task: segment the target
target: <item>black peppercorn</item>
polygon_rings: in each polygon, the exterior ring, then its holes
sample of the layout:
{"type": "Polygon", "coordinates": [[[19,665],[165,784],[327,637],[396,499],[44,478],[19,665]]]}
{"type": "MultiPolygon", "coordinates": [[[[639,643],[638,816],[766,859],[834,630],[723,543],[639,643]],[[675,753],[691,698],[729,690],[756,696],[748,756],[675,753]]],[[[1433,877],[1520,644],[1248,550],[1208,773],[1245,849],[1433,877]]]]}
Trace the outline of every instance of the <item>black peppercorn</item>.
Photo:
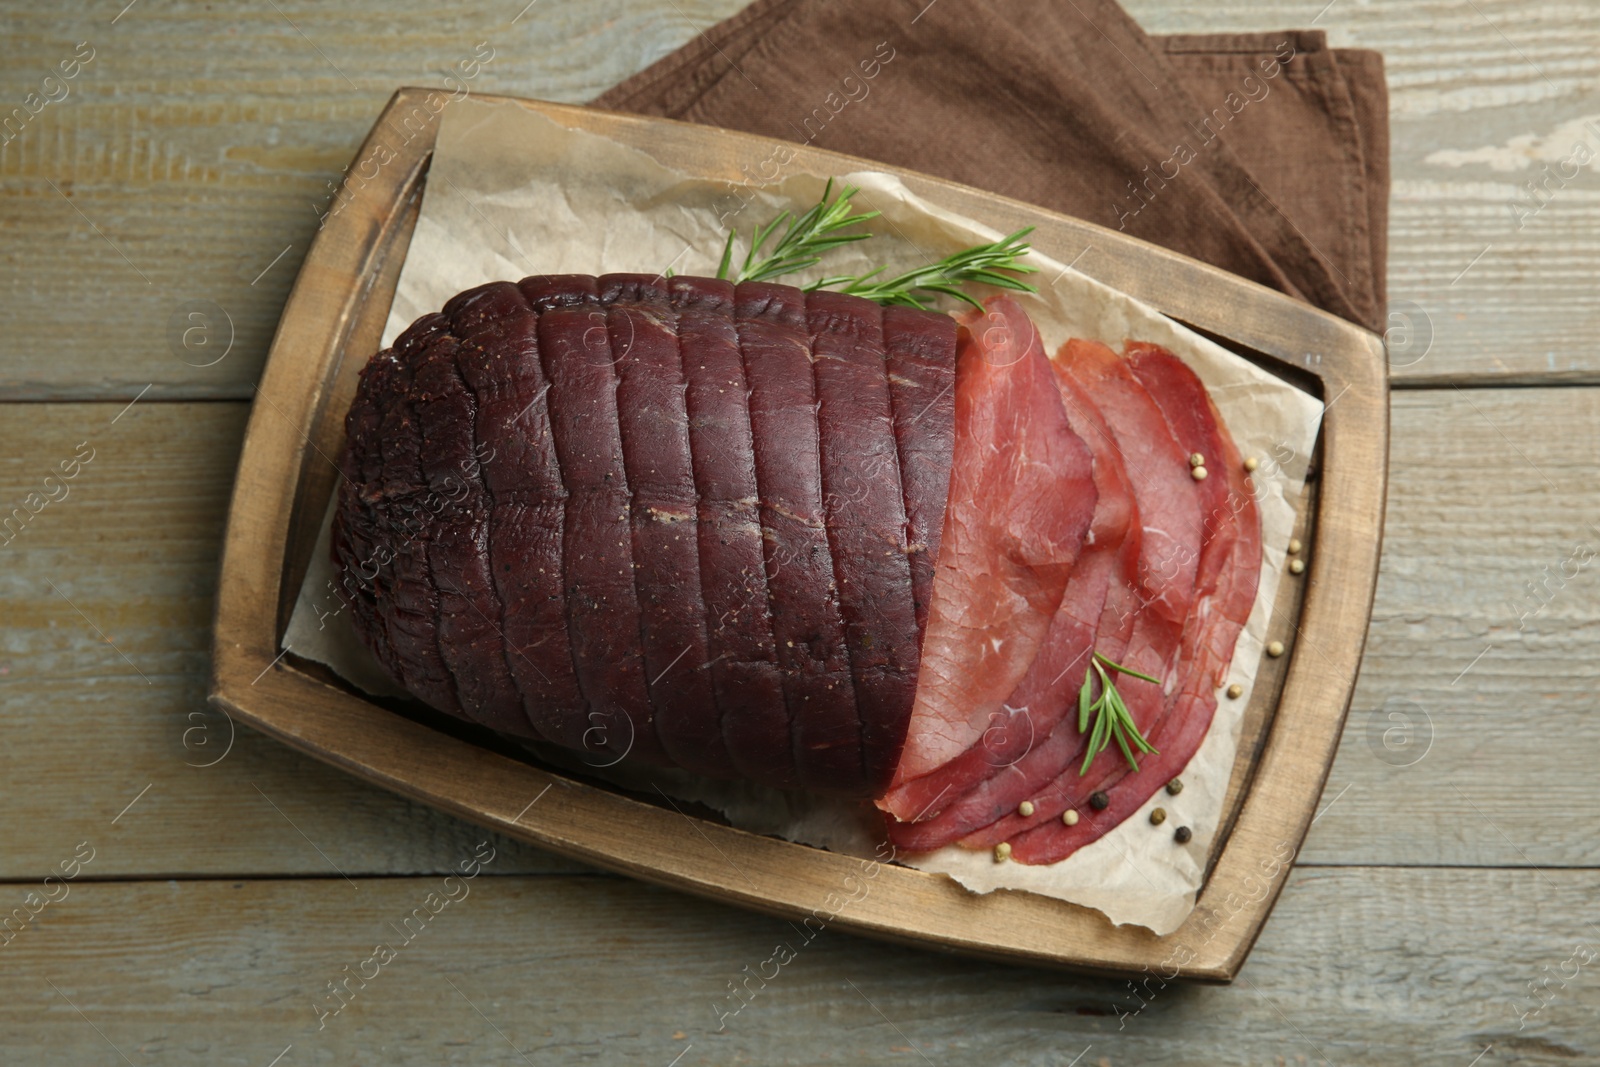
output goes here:
{"type": "Polygon", "coordinates": [[[1106,809],[1109,804],[1109,799],[1106,793],[1102,791],[1096,791],[1091,796],[1089,802],[1091,808],[1096,811],[1101,811],[1106,809]]]}
{"type": "Polygon", "coordinates": [[[1174,839],[1178,844],[1187,844],[1192,838],[1192,832],[1190,828],[1186,826],[1180,826],[1175,830],[1174,839]]]}

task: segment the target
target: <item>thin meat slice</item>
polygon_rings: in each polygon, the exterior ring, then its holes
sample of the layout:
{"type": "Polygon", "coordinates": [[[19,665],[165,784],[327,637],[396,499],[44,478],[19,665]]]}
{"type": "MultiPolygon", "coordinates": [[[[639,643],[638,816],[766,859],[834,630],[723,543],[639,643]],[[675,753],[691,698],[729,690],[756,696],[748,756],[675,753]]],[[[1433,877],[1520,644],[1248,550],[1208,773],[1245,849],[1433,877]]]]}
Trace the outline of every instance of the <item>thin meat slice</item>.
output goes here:
{"type": "Polygon", "coordinates": [[[820,447],[810,341],[805,318],[804,294],[794,287],[748,282],[736,286],[736,320],[748,389],[771,611],[799,781],[810,789],[857,793],[866,791],[858,715],[832,554],[825,529],[820,447]]]}
{"type": "Polygon", "coordinates": [[[1083,391],[1057,367],[1056,380],[1071,428],[1091,449],[1097,502],[1090,529],[1046,638],[1021,684],[1004,703],[977,744],[937,770],[899,786],[880,804],[905,823],[889,825],[895,844],[913,850],[936,849],[1000,818],[1048,780],[1062,763],[1081,750],[1083,737],[1069,731],[1051,734],[1057,723],[1073,711],[1104,616],[1107,630],[1099,642],[1103,653],[1113,645],[1127,614],[1116,601],[1110,614],[1105,609],[1114,582],[1121,596],[1135,571],[1141,540],[1137,508],[1128,475],[1103,416],[1083,391]],[[915,820],[934,820],[919,826],[906,825],[915,820]]]}
{"type": "Polygon", "coordinates": [[[950,496],[922,656],[922,669],[910,731],[892,786],[899,786],[945,765],[979,742],[991,719],[1028,671],[1058,609],[1097,504],[1090,451],[1070,426],[1037,332],[1016,302],[1003,296],[990,299],[983,314],[968,314],[962,321],[956,383],[955,433],[950,496]]]}
{"type": "Polygon", "coordinates": [[[453,336],[440,336],[424,350],[415,369],[416,415],[422,438],[420,465],[431,498],[449,502],[456,520],[436,527],[428,546],[428,560],[439,595],[439,643],[445,663],[451,670],[463,710],[481,724],[503,732],[526,735],[533,732],[522,710],[522,700],[509,671],[500,626],[500,604],[489,569],[489,504],[477,462],[473,429],[477,407],[456,366],[461,343],[453,336]]]}
{"type": "Polygon", "coordinates": [[[1183,681],[1150,739],[1159,751],[1142,759],[1140,769],[1121,778],[1106,790],[1108,803],[1102,811],[1088,810],[1076,826],[1044,825],[1013,840],[1013,857],[1030,865],[1056,862],[1103,835],[1145,804],[1150,796],[1183,770],[1201,745],[1216,711],[1216,689],[1224,681],[1238,636],[1252,611],[1258,586],[1261,557],[1260,523],[1254,495],[1236,448],[1201,381],[1176,356],[1158,346],[1130,342],[1126,349],[1130,368],[1151,393],[1176,438],[1189,450],[1203,455],[1213,476],[1202,482],[1205,538],[1198,565],[1199,594],[1187,622],[1180,669],[1183,681]]]}
{"type": "Polygon", "coordinates": [[[919,643],[925,632],[949,491],[955,412],[956,324],[951,316],[891,305],[883,310],[883,332],[894,426],[907,517],[907,540],[919,643]]]}
{"type": "Polygon", "coordinates": [[[727,281],[679,277],[668,282],[676,312],[686,385],[687,424],[699,506],[697,526],[702,585],[709,642],[709,669],[728,755],[741,775],[784,788],[798,787],[789,720],[773,639],[747,386],[734,318],[735,287],[727,281]]]}
{"type": "Polygon", "coordinates": [[[1197,569],[1197,590],[1204,599],[1198,601],[1186,633],[1186,644],[1199,643],[1207,655],[1212,687],[1221,685],[1231,661],[1236,640],[1255,604],[1261,560],[1261,525],[1255,494],[1236,446],[1202,381],[1176,355],[1157,345],[1129,341],[1124,350],[1131,369],[1152,394],[1179,440],[1205,458],[1209,469],[1222,476],[1202,482],[1203,524],[1207,541],[1197,569]]]}
{"type": "Polygon", "coordinates": [[[542,363],[551,386],[548,398],[555,446],[569,499],[566,506],[563,562],[567,620],[580,687],[591,705],[589,731],[582,747],[606,760],[627,756],[646,762],[668,762],[655,729],[645,676],[629,519],[631,499],[623,458],[616,398],[618,383],[604,309],[599,306],[595,279],[579,275],[525,279],[520,288],[539,313],[538,338],[542,363]]]}
{"type": "Polygon", "coordinates": [[[588,708],[579,689],[563,610],[562,569],[566,492],[555,453],[548,406],[549,384],[542,367],[537,340],[537,316],[517,286],[501,281],[459,294],[444,306],[454,334],[462,340],[457,365],[476,399],[476,459],[490,501],[489,562],[501,606],[504,643],[510,671],[522,698],[525,715],[540,736],[555,743],[578,749],[589,726],[588,708]]]}
{"type": "Polygon", "coordinates": [[[657,276],[612,274],[598,278],[600,302],[607,307],[607,326],[619,381],[616,398],[627,483],[632,493],[630,519],[645,673],[657,731],[666,752],[679,767],[716,778],[737,775],[723,740],[711,679],[706,667],[709,656],[701,583],[696,495],[676,321],[663,280],[657,276]]]}
{"type": "Polygon", "coordinates": [[[839,600],[857,702],[863,779],[868,791],[879,792],[888,779],[904,741],[915,692],[919,642],[906,540],[907,523],[886,367],[881,307],[859,297],[820,291],[806,294],[806,323],[811,336],[825,519],[838,582],[839,600]]]}
{"type": "MultiPolygon", "coordinates": [[[[1160,686],[1125,675],[1113,677],[1139,733],[1150,741],[1181,682],[1179,664],[1185,621],[1195,600],[1195,583],[1203,537],[1198,485],[1190,472],[1187,450],[1177,441],[1157,404],[1121,358],[1101,343],[1072,340],[1057,354],[1057,367],[1086,393],[1103,414],[1128,471],[1141,523],[1141,540],[1133,604],[1118,609],[1131,615],[1132,629],[1120,657],[1100,652],[1121,665],[1159,679],[1160,686]]],[[[961,839],[962,846],[988,848],[1036,826],[1059,823],[1061,812],[1084,803],[1093,792],[1109,787],[1132,769],[1115,743],[1108,747],[1080,775],[1082,746],[1075,715],[1058,722],[1052,734],[1066,733],[1073,740],[1048,747],[1067,756],[1036,795],[1021,797],[1034,803],[1033,814],[1026,816],[1014,811],[961,839]]]]}

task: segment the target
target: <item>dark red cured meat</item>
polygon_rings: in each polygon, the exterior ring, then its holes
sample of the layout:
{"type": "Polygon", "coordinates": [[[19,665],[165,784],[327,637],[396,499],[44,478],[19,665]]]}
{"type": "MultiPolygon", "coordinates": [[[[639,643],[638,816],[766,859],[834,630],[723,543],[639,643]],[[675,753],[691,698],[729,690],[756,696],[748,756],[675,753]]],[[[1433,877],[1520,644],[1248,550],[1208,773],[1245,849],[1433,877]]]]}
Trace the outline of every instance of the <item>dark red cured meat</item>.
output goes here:
{"type": "Polygon", "coordinates": [[[907,520],[907,540],[919,643],[925,632],[949,489],[954,432],[956,344],[956,326],[952,317],[932,315],[910,308],[895,306],[883,309],[883,337],[888,356],[888,378],[907,520]]]}
{"type": "Polygon", "coordinates": [[[1202,482],[1203,525],[1208,539],[1197,570],[1197,591],[1208,598],[1198,603],[1186,631],[1186,645],[1199,642],[1208,656],[1213,688],[1221,685],[1232,657],[1237,636],[1247,621],[1256,599],[1261,557],[1261,525],[1253,487],[1245,472],[1238,450],[1202,381],[1170,351],[1156,345],[1129,341],[1124,349],[1130,366],[1159,405],[1178,439],[1206,458],[1209,470],[1219,471],[1223,477],[1202,482]]]}
{"type": "MultiPolygon", "coordinates": [[[[1140,733],[1158,747],[1154,733],[1181,681],[1178,672],[1185,620],[1195,599],[1195,582],[1203,536],[1197,483],[1191,476],[1187,451],[1174,437],[1159,407],[1120,357],[1102,343],[1071,340],[1057,356],[1057,366],[1092,399],[1103,414],[1128,471],[1141,523],[1141,543],[1131,635],[1120,657],[1101,652],[1124,666],[1162,680],[1160,687],[1124,675],[1117,679],[1118,688],[1140,733]]],[[[1058,823],[1061,812],[1080,805],[1095,791],[1105,789],[1129,772],[1128,762],[1114,744],[1100,753],[1083,776],[1079,772],[1084,740],[1073,715],[1058,723],[1052,734],[1065,733],[1074,743],[1059,746],[1068,757],[1042,789],[1026,798],[1034,803],[1034,814],[1025,817],[1014,811],[963,838],[961,845],[986,849],[1035,826],[1058,823]]]]}
{"type": "Polygon", "coordinates": [[[525,279],[519,287],[539,314],[538,339],[543,366],[551,385],[548,399],[555,447],[567,492],[564,538],[564,582],[566,615],[580,686],[590,706],[591,732],[586,747],[602,761],[629,756],[651,763],[668,762],[655,729],[645,676],[629,517],[631,499],[624,465],[616,399],[617,378],[604,309],[599,306],[595,279],[583,275],[525,279]]]}
{"type": "Polygon", "coordinates": [[[735,777],[737,773],[724,744],[710,675],[705,604],[701,590],[697,504],[676,319],[664,282],[660,276],[612,274],[597,280],[601,303],[606,306],[610,343],[619,379],[616,402],[627,480],[632,493],[630,520],[646,679],[658,735],[669,758],[681,768],[716,777],[735,777]]]}
{"type": "Polygon", "coordinates": [[[829,291],[806,294],[806,325],[811,334],[824,509],[858,710],[863,782],[886,783],[904,742],[915,693],[919,642],[906,538],[907,522],[886,370],[881,306],[860,298],[829,291]]]}
{"type": "Polygon", "coordinates": [[[1050,779],[1061,765],[1082,750],[1082,737],[1070,731],[1051,733],[1064,716],[1075,712],[1077,692],[1087,671],[1089,651],[1098,643],[1104,655],[1119,655],[1127,640],[1123,620],[1132,617],[1116,600],[1107,611],[1108,592],[1115,584],[1119,597],[1130,594],[1141,541],[1137,507],[1120,453],[1098,407],[1057,367],[1056,380],[1071,427],[1091,449],[1097,501],[1091,528],[1044,642],[1029,671],[977,744],[938,770],[901,785],[880,804],[904,823],[889,822],[890,837],[898,846],[919,852],[940,847],[998,819],[1050,779]]]}
{"type": "Polygon", "coordinates": [[[1042,826],[1013,840],[1013,857],[1027,864],[1055,863],[1114,828],[1185,768],[1203,741],[1216,711],[1216,689],[1224,680],[1238,636],[1254,607],[1261,560],[1260,524],[1254,496],[1238,452],[1202,383],[1186,365],[1160,346],[1132,343],[1125,347],[1130,368],[1150,392],[1181,446],[1202,455],[1215,476],[1200,483],[1206,536],[1198,564],[1199,593],[1186,625],[1180,670],[1183,681],[1149,739],[1160,752],[1142,758],[1139,771],[1125,775],[1107,790],[1108,806],[1099,812],[1088,809],[1074,828],[1058,824],[1042,826]]]}
{"type": "Polygon", "coordinates": [[[808,788],[856,793],[866,790],[861,753],[861,733],[832,556],[826,531],[815,388],[802,291],[789,286],[742,282],[736,289],[736,319],[748,388],[773,629],[781,668],[799,779],[808,788]]]}
{"type": "Polygon", "coordinates": [[[671,763],[704,772],[861,795],[882,791],[914,698],[919,632],[916,581],[911,530],[942,524],[950,442],[940,443],[942,337],[955,336],[948,317],[905,311],[892,355],[878,308],[838,296],[820,296],[809,314],[801,291],[776,285],[735,287],[708,279],[548,276],[478,287],[449,301],[444,314],[424,316],[366,368],[350,414],[332,542],[357,631],[389,673],[432,706],[519,736],[539,736],[602,758],[671,763]],[[915,395],[889,373],[893,362],[926,378],[915,395]]]}
{"type": "Polygon", "coordinates": [[[501,606],[487,562],[491,506],[482,482],[474,438],[476,405],[456,366],[461,343],[455,336],[442,336],[425,348],[414,373],[416,418],[422,435],[421,468],[430,496],[454,504],[457,521],[436,526],[428,546],[428,561],[439,596],[439,642],[442,656],[451,671],[463,710],[482,725],[504,732],[527,733],[530,725],[508,665],[500,626],[501,606]]]}
{"type": "Polygon", "coordinates": [[[488,559],[502,607],[503,634],[509,667],[522,698],[524,712],[540,737],[576,749],[589,727],[588,708],[579,689],[563,610],[562,567],[566,493],[555,454],[548,408],[548,385],[539,356],[536,315],[517,286],[502,281],[462,293],[445,304],[452,331],[462,342],[458,359],[461,376],[476,397],[476,456],[491,505],[488,559]]]}
{"type": "Polygon", "coordinates": [[[1036,330],[1017,304],[1004,296],[990,299],[985,314],[964,316],[959,345],[951,490],[922,657],[922,671],[910,733],[892,784],[907,782],[945,765],[978,742],[996,712],[1026,674],[1058,608],[1096,505],[1091,453],[1069,424],[1036,330]]]}
{"type": "Polygon", "coordinates": [[[387,406],[398,402],[396,379],[399,375],[399,361],[387,352],[373,358],[361,372],[361,391],[367,403],[355,402],[346,418],[347,449],[340,462],[339,520],[331,530],[332,554],[336,569],[335,592],[351,616],[371,627],[374,633],[373,650],[386,672],[397,680],[404,675],[385,621],[384,590],[374,581],[381,569],[375,553],[384,536],[375,513],[378,495],[369,489],[381,476],[382,454],[379,432],[387,406]]]}
{"type": "MultiPolygon", "coordinates": [[[[381,586],[374,597],[375,618],[368,625],[384,636],[393,656],[378,656],[398,667],[397,681],[426,702],[442,710],[463,715],[453,679],[438,647],[438,595],[427,559],[427,543],[432,531],[426,484],[420,467],[421,439],[412,402],[415,361],[379,358],[384,361],[362,373],[372,405],[383,411],[373,438],[354,438],[344,457],[340,499],[344,512],[361,514],[364,521],[345,524],[350,529],[369,528],[361,555],[335,560],[345,573],[375,571],[381,586]],[[374,451],[380,457],[375,475],[364,475],[374,451]]],[[[401,339],[421,350],[439,334],[442,316],[430,316],[414,324],[401,339]]],[[[356,615],[357,625],[367,616],[356,615]]]]}
{"type": "Polygon", "coordinates": [[[775,651],[768,593],[748,395],[738,336],[733,321],[735,287],[727,281],[680,277],[669,282],[683,356],[689,434],[699,506],[698,525],[702,587],[710,646],[710,669],[724,740],[733,764],[743,776],[784,788],[798,787],[790,725],[775,651]]]}

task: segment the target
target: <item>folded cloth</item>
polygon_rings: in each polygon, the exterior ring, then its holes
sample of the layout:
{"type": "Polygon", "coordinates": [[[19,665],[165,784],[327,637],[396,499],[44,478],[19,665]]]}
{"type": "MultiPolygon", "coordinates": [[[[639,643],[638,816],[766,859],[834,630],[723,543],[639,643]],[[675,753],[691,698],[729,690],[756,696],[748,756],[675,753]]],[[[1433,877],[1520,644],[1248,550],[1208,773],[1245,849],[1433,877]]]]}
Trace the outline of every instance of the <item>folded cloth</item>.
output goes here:
{"type": "Polygon", "coordinates": [[[1329,48],[1321,31],[1150,37],[1112,0],[1039,3],[1020,0],[760,0],[593,101],[594,106],[681,119],[807,143],[959,181],[1129,233],[1280,290],[1374,330],[1383,329],[1388,185],[1387,93],[1379,53],[1329,48]]]}

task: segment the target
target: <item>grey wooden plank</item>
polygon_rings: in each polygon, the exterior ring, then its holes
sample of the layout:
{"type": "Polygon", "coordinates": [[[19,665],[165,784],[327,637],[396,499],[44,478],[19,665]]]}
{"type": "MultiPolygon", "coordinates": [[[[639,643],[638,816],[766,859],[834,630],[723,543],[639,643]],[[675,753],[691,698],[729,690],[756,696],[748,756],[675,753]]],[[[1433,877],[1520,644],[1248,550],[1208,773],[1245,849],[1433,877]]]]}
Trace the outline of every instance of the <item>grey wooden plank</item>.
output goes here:
{"type": "MultiPolygon", "coordinates": [[[[1600,887],[1597,872],[1344,868],[1295,872],[1240,979],[1231,987],[1192,987],[1151,977],[1136,984],[1000,965],[855,939],[828,927],[825,910],[806,936],[791,925],[620,879],[492,877],[497,857],[470,883],[440,878],[232,882],[72,883],[0,952],[0,1036],[12,1061],[44,1066],[93,1063],[232,1064],[381,1062],[387,1065],[582,1062],[674,1065],[862,1063],[1089,1065],[1536,1065],[1593,1062],[1600,1053],[1600,937],[1582,920],[1600,887]],[[381,943],[395,952],[381,967],[373,956],[381,943]]],[[[134,828],[115,838],[102,825],[84,831],[102,856],[135,845],[134,828]]],[[[0,887],[20,902],[24,886],[0,887]]]]}
{"type": "Polygon", "coordinates": [[[614,1],[439,5],[409,1],[348,10],[301,2],[262,5],[140,4],[119,17],[79,5],[11,9],[0,15],[0,101],[20,104],[55,64],[74,59],[76,41],[87,41],[94,57],[65,85],[68,95],[40,110],[0,151],[0,279],[12,295],[0,305],[0,398],[131,396],[152,384],[151,396],[249,396],[289,288],[342,171],[396,87],[420,84],[576,102],[591,98],[741,7],[740,0],[683,0],[661,5],[614,1]],[[170,338],[192,324],[187,313],[210,308],[204,325],[217,333],[209,349],[185,349],[170,338]],[[493,57],[465,79],[462,66],[486,55],[493,57]],[[226,358],[210,364],[230,332],[233,344],[226,358]]]}
{"type": "MultiPolygon", "coordinates": [[[[7,11],[0,53],[0,100],[22,101],[45,67],[72,56],[75,41],[88,40],[96,57],[0,154],[0,222],[10,237],[0,252],[0,272],[14,297],[0,306],[0,397],[131,396],[150,384],[153,396],[245,396],[257,375],[285,295],[336,179],[391,91],[400,84],[436,83],[484,42],[496,56],[468,85],[473,90],[575,101],[587,99],[741,7],[740,0],[608,1],[581,4],[460,5],[447,10],[409,0],[351,13],[302,3],[256,8],[140,4],[116,21],[75,6],[7,11]],[[168,329],[209,301],[230,319],[234,347],[220,363],[172,344],[168,329]]],[[[1485,162],[1441,163],[1438,152],[1475,152],[1531,136],[1536,150],[1564,155],[1569,121],[1599,114],[1600,11],[1570,4],[1448,3],[1307,5],[1287,2],[1189,5],[1140,0],[1129,11],[1154,33],[1316,24],[1338,43],[1383,49],[1393,97],[1395,195],[1392,204],[1391,286],[1396,306],[1432,337],[1395,362],[1401,380],[1595,380],[1600,373],[1590,345],[1600,303],[1591,283],[1600,237],[1592,174],[1586,169],[1519,230],[1508,205],[1538,169],[1502,171],[1485,162]]],[[[228,324],[212,310],[210,323],[220,339],[228,324]]]]}
{"type": "Polygon", "coordinates": [[[1349,863],[1446,863],[1523,866],[1600,865],[1600,840],[1592,831],[1596,800],[1595,753],[1600,751],[1600,667],[1592,653],[1596,621],[1600,616],[1600,542],[1594,473],[1600,462],[1600,393],[1590,388],[1427,391],[1395,393],[1392,412],[1391,477],[1380,579],[1361,677],[1325,794],[1325,809],[1306,844],[1307,861],[1349,863]]]}
{"type": "Polygon", "coordinates": [[[1390,269],[1391,327],[1431,336],[1431,344],[1415,339],[1395,362],[1395,376],[1405,382],[1597,380],[1600,366],[1588,342],[1600,320],[1600,297],[1591,281],[1600,255],[1600,204],[1592,166],[1553,183],[1542,177],[1545,163],[1560,167],[1580,139],[1600,158],[1600,124],[1585,130],[1582,120],[1600,120],[1600,9],[1588,4],[1430,1],[1391,3],[1228,0],[1203,4],[1126,0],[1124,6],[1149,32],[1244,32],[1310,25],[1327,31],[1333,45],[1383,51],[1391,96],[1392,177],[1390,269]],[[1511,208],[1541,201],[1543,208],[1523,218],[1511,208]],[[1545,183],[1536,202],[1525,187],[1531,180],[1545,183]]]}
{"type": "MultiPolygon", "coordinates": [[[[246,407],[242,404],[162,404],[144,400],[123,412],[121,404],[0,404],[0,438],[12,450],[0,464],[0,718],[8,731],[0,752],[0,878],[42,877],[73,844],[124,811],[111,833],[135,833],[137,846],[103,853],[96,875],[415,873],[448,869],[454,855],[482,833],[456,819],[364,785],[240,726],[235,738],[228,719],[206,708],[211,612],[219,544],[246,407]],[[63,478],[60,464],[80,457],[74,478],[63,478]],[[14,524],[17,507],[29,518],[19,531],[14,524]],[[30,515],[29,493],[45,503],[30,515]]],[[[500,840],[508,871],[541,872],[585,869],[522,844],[500,840]]]]}

